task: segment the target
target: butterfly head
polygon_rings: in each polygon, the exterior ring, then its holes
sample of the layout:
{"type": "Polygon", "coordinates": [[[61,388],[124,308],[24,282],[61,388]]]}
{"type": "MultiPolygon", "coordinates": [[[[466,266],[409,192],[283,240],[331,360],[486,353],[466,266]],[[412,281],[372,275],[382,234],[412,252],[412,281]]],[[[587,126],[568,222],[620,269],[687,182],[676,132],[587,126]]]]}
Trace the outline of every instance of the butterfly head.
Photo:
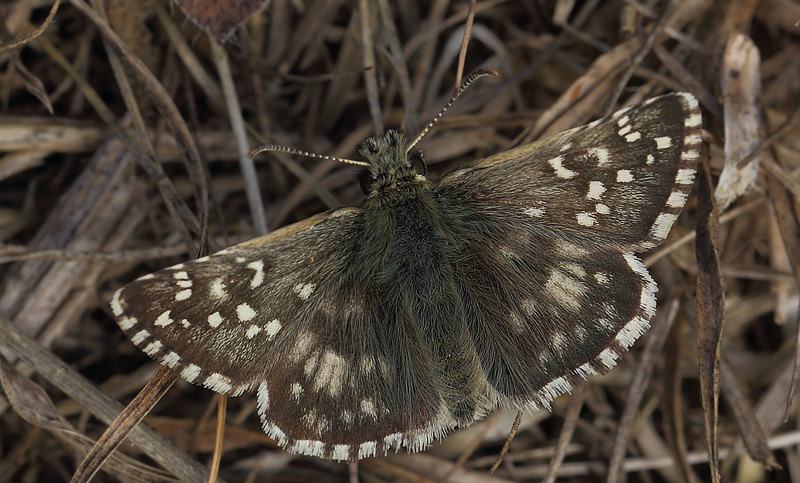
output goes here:
{"type": "Polygon", "coordinates": [[[425,181],[426,168],[420,151],[408,151],[408,140],[401,131],[389,130],[385,134],[372,137],[364,141],[359,148],[359,152],[367,162],[368,166],[359,176],[359,180],[362,190],[369,196],[392,190],[400,190],[405,187],[425,181]]]}

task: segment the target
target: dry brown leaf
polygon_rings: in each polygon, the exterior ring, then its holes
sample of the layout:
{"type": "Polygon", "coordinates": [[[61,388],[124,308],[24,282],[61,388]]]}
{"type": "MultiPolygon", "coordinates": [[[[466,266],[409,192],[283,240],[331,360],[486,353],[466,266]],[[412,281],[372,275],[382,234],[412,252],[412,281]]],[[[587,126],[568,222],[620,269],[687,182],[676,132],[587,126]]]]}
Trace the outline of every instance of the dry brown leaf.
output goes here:
{"type": "Polygon", "coordinates": [[[245,22],[254,14],[266,7],[270,0],[173,0],[188,18],[200,28],[207,32],[216,42],[221,44],[231,37],[237,28],[245,22]]]}
{"type": "Polygon", "coordinates": [[[738,34],[730,39],[725,49],[722,79],[722,87],[724,95],[725,135],[725,166],[720,176],[715,193],[718,210],[723,211],[741,195],[747,193],[755,183],[759,165],[759,158],[757,157],[743,166],[739,166],[739,162],[761,143],[760,128],[760,117],[761,113],[760,102],[761,85],[760,76],[760,55],[756,46],[746,35],[738,34]]]}
{"type": "Polygon", "coordinates": [[[699,374],[705,422],[706,436],[712,480],[717,483],[720,479],[719,468],[718,427],[719,373],[719,352],[724,316],[724,294],[720,271],[718,251],[718,216],[712,196],[712,187],[708,164],[704,161],[698,170],[698,213],[696,247],[696,254],[698,267],[697,282],[697,325],[699,374]]]}

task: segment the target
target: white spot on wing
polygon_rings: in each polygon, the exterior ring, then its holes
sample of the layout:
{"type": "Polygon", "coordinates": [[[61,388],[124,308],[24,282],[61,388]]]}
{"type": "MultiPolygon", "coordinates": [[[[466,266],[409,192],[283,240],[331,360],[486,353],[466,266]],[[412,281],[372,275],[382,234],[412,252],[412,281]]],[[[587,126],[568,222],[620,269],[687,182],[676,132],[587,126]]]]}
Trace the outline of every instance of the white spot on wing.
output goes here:
{"type": "Polygon", "coordinates": [[[564,156],[558,156],[549,160],[548,162],[554,170],[557,177],[568,179],[573,177],[577,175],[577,173],[562,166],[564,160],[564,156]]]}
{"type": "Polygon", "coordinates": [[[642,136],[640,132],[636,131],[625,136],[626,142],[631,143],[637,141],[642,138],[642,136]]]}
{"type": "Polygon", "coordinates": [[[187,319],[182,319],[180,322],[181,325],[185,328],[189,328],[191,325],[187,319]]]}
{"type": "Polygon", "coordinates": [[[291,352],[291,355],[295,362],[296,362],[303,358],[311,349],[315,341],[315,337],[314,334],[306,330],[301,330],[299,334],[296,338],[294,346],[291,352]]]}
{"type": "Polygon", "coordinates": [[[247,303],[242,303],[237,306],[236,310],[238,319],[242,322],[247,322],[255,317],[256,313],[247,303]]]}
{"type": "Polygon", "coordinates": [[[349,371],[347,360],[343,357],[330,350],[326,350],[323,354],[314,379],[314,390],[318,391],[326,387],[331,396],[338,397],[341,393],[342,388],[349,371]]]}
{"type": "Polygon", "coordinates": [[[658,137],[654,138],[656,144],[657,149],[664,149],[668,148],[672,146],[672,140],[671,138],[667,136],[662,136],[664,137],[658,137]]]}
{"type": "Polygon", "coordinates": [[[159,340],[155,340],[147,345],[143,350],[147,355],[152,357],[156,355],[162,348],[162,344],[159,340]]]}
{"type": "Polygon", "coordinates": [[[307,283],[299,283],[294,286],[293,291],[297,293],[298,297],[305,301],[309,299],[309,298],[313,293],[315,288],[315,284],[307,283]]]}
{"type": "Polygon", "coordinates": [[[191,297],[192,291],[191,289],[186,289],[176,293],[175,298],[176,301],[182,301],[187,299],[191,297]]]}
{"type": "Polygon", "coordinates": [[[375,367],[375,360],[374,356],[369,356],[363,355],[359,361],[359,369],[363,374],[368,375],[374,371],[375,367]]]}
{"type": "Polygon", "coordinates": [[[651,229],[650,236],[659,240],[664,239],[667,237],[672,226],[678,215],[670,213],[661,213],[656,219],[651,229]]]}
{"type": "Polygon", "coordinates": [[[630,132],[632,128],[632,126],[631,125],[627,125],[618,131],[618,133],[620,136],[624,136],[630,132]]]}
{"type": "Polygon", "coordinates": [[[571,385],[566,378],[562,376],[555,379],[538,391],[538,395],[543,404],[549,408],[549,403],[558,396],[571,390],[571,385]]]}
{"type": "Polygon", "coordinates": [[[377,412],[376,408],[372,399],[363,399],[360,403],[361,412],[367,415],[376,420],[377,420],[377,412]]]}
{"type": "Polygon", "coordinates": [[[606,189],[601,181],[590,181],[589,185],[589,189],[586,198],[592,200],[600,200],[602,195],[606,190],[606,189]]]}
{"type": "Polygon", "coordinates": [[[593,375],[597,374],[597,373],[590,363],[588,362],[576,368],[575,373],[579,375],[583,378],[586,379],[589,375],[593,375]]]}
{"type": "Polygon", "coordinates": [[[564,263],[562,267],[575,276],[579,278],[585,278],[587,274],[584,268],[580,265],[576,263],[564,263]]]}
{"type": "Polygon", "coordinates": [[[606,214],[610,213],[610,207],[602,203],[596,203],[595,208],[596,212],[600,214],[606,214]]]}
{"type": "Polygon", "coordinates": [[[678,191],[673,191],[670,195],[667,201],[667,206],[674,208],[678,208],[684,206],[687,196],[684,192],[678,191]]]}
{"type": "Polygon", "coordinates": [[[545,213],[545,207],[541,206],[543,207],[529,207],[524,210],[524,213],[529,216],[533,217],[538,218],[542,217],[545,213]]]}
{"type": "Polygon", "coordinates": [[[642,262],[633,253],[629,252],[622,255],[633,271],[642,277],[643,285],[640,300],[640,307],[648,319],[652,317],[655,313],[656,307],[656,301],[655,294],[657,290],[656,284],[642,262]]]}
{"type": "Polygon", "coordinates": [[[279,446],[285,447],[287,440],[286,434],[276,425],[268,421],[264,420],[263,413],[259,412],[262,416],[262,427],[265,433],[271,438],[277,441],[279,446]]]}
{"type": "Polygon", "coordinates": [[[551,340],[551,347],[560,353],[564,353],[566,348],[568,347],[568,341],[564,334],[560,333],[561,332],[557,332],[552,335],[551,340]]]}
{"type": "MultiPolygon", "coordinates": [[[[185,271],[178,271],[173,274],[173,278],[181,280],[180,279],[188,280],[188,273],[185,271]]],[[[172,268],[176,268],[179,266],[176,266],[172,268]]]]}
{"type": "Polygon", "coordinates": [[[210,292],[213,297],[217,299],[222,299],[227,297],[226,286],[222,278],[221,277],[215,279],[210,286],[210,292]]]}
{"type": "Polygon", "coordinates": [[[210,314],[207,320],[209,324],[212,328],[215,328],[219,326],[223,322],[223,318],[221,316],[219,312],[215,312],[211,314],[210,314]]]}
{"type": "Polygon", "coordinates": [[[304,372],[306,376],[310,376],[314,371],[317,365],[318,353],[314,352],[306,361],[304,368],[304,372]]]}
{"type": "Polygon", "coordinates": [[[264,274],[263,270],[264,264],[261,260],[249,263],[247,266],[249,268],[255,270],[255,273],[252,280],[250,285],[251,289],[259,287],[263,282],[264,278],[264,274]]]}
{"type": "Polygon", "coordinates": [[[679,169],[676,178],[676,184],[692,184],[694,181],[695,173],[696,173],[695,169],[679,169]]]}
{"type": "Polygon", "coordinates": [[[174,320],[170,318],[170,314],[171,310],[168,310],[159,315],[159,317],[155,320],[154,325],[162,327],[168,326],[174,322],[174,320]]]}
{"type": "Polygon", "coordinates": [[[118,324],[123,331],[127,331],[129,330],[138,323],[137,318],[130,316],[126,316],[119,320],[118,324]]]}
{"type": "Polygon", "coordinates": [[[267,382],[265,380],[259,384],[257,392],[257,405],[259,414],[264,414],[269,407],[270,400],[267,382]]]}
{"type": "Polygon", "coordinates": [[[680,92],[682,93],[678,93],[678,94],[684,101],[686,105],[689,109],[693,109],[699,106],[697,99],[691,94],[686,92],[680,92]]]}
{"type": "Polygon", "coordinates": [[[567,275],[559,269],[553,269],[546,283],[545,288],[552,299],[573,312],[578,312],[581,306],[581,298],[586,292],[585,286],[580,282],[567,275]]]}
{"type": "Polygon", "coordinates": [[[354,420],[354,414],[353,412],[346,409],[343,409],[340,415],[340,420],[346,424],[351,424],[354,420]]]}
{"type": "Polygon", "coordinates": [[[577,221],[579,225],[590,227],[596,223],[596,219],[594,217],[594,213],[581,212],[576,215],[577,221]]]}
{"type": "Polygon", "coordinates": [[[619,356],[615,351],[609,348],[606,348],[601,352],[597,358],[604,367],[608,368],[612,368],[616,365],[616,361],[619,356]]]}
{"type": "Polygon", "coordinates": [[[374,440],[369,442],[364,442],[359,445],[358,458],[361,459],[368,457],[372,457],[376,456],[377,444],[374,440]]]}
{"type": "Polygon", "coordinates": [[[700,155],[698,150],[690,150],[682,152],[681,156],[682,160],[695,160],[699,159],[700,155]]]}
{"type": "Polygon", "coordinates": [[[278,319],[274,319],[265,325],[265,330],[269,340],[271,340],[275,337],[282,327],[282,325],[278,319]]]}
{"type": "Polygon", "coordinates": [[[627,348],[631,347],[636,340],[642,335],[649,326],[648,322],[641,317],[637,316],[627,323],[617,335],[615,339],[622,347],[627,348]]]}
{"type": "Polygon", "coordinates": [[[617,171],[617,176],[616,178],[617,182],[625,183],[633,181],[633,176],[630,170],[629,170],[622,169],[617,171]]]}
{"type": "Polygon", "coordinates": [[[194,364],[188,364],[181,372],[181,376],[189,382],[193,382],[201,372],[200,367],[194,364]]]}
{"type": "Polygon", "coordinates": [[[250,339],[254,338],[258,333],[260,333],[262,329],[254,324],[251,324],[247,329],[245,333],[246,337],[250,339]]]}
{"type": "Polygon", "coordinates": [[[333,460],[341,461],[349,459],[349,451],[350,445],[346,444],[335,444],[333,448],[332,457],[333,460]]]}
{"type": "Polygon", "coordinates": [[[560,240],[555,243],[559,252],[573,258],[578,258],[583,257],[589,254],[589,251],[582,247],[572,243],[562,240],[560,240]]]}
{"type": "Polygon", "coordinates": [[[123,289],[121,288],[115,292],[113,296],[110,304],[112,309],[113,314],[118,317],[124,312],[124,310],[120,302],[121,293],[123,289]]]}
{"type": "Polygon", "coordinates": [[[179,287],[184,288],[188,288],[192,287],[193,284],[191,280],[180,280],[176,283],[179,287]]]}
{"type": "Polygon", "coordinates": [[[702,122],[702,117],[700,113],[694,113],[685,120],[685,127],[690,127],[688,128],[699,126],[702,122]]]}
{"type": "Polygon", "coordinates": [[[322,457],[324,454],[325,443],[321,441],[307,440],[297,440],[288,450],[290,453],[301,454],[318,457],[322,457]]]}
{"type": "Polygon", "coordinates": [[[386,449],[393,448],[400,448],[403,441],[404,437],[403,433],[397,432],[398,433],[393,433],[384,437],[384,445],[386,449]]]}
{"type": "Polygon", "coordinates": [[[171,351],[162,357],[161,363],[169,368],[173,368],[177,365],[180,360],[180,356],[176,353],[171,351]]]}
{"type": "Polygon", "coordinates": [[[687,145],[692,144],[698,144],[702,142],[702,136],[699,134],[692,134],[694,135],[686,136],[683,142],[687,145]]]}
{"type": "Polygon", "coordinates": [[[295,382],[291,386],[291,393],[293,397],[294,397],[296,401],[299,401],[301,395],[304,391],[304,389],[300,383],[295,382]]]}
{"type": "Polygon", "coordinates": [[[210,389],[221,394],[226,394],[231,391],[232,386],[230,382],[230,379],[218,373],[213,373],[207,377],[203,383],[205,387],[210,389]]]}
{"type": "Polygon", "coordinates": [[[609,150],[605,148],[591,148],[587,150],[588,153],[596,158],[598,166],[602,166],[609,162],[610,157],[609,156],[609,150]]]}
{"type": "Polygon", "coordinates": [[[652,154],[648,154],[646,158],[646,163],[647,165],[651,165],[654,163],[655,159],[653,155],[652,154]]]}

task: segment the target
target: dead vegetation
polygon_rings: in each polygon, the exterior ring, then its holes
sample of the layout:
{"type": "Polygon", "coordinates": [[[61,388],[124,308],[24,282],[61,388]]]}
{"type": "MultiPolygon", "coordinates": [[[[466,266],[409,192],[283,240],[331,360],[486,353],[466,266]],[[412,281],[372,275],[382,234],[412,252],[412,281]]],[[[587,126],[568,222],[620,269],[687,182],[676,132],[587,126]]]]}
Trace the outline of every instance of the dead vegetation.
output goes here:
{"type": "MultiPolygon", "coordinates": [[[[211,252],[329,208],[357,202],[361,196],[352,166],[276,153],[247,166],[247,150],[266,140],[318,153],[352,157],[363,138],[393,126],[416,134],[454,93],[470,2],[298,0],[241,1],[230,11],[206,11],[201,6],[226,7],[226,2],[87,0],[65,1],[49,23],[50,0],[16,0],[1,4],[4,73],[0,85],[0,343],[3,379],[0,394],[0,481],[68,481],[86,451],[119,411],[146,383],[158,366],[121,334],[108,307],[112,292],[136,277],[192,257],[205,248],[211,252]],[[192,21],[205,22],[222,47],[192,21]]],[[[644,256],[661,288],[654,326],[608,376],[592,378],[545,411],[527,417],[495,477],[508,480],[629,481],[800,481],[798,414],[790,394],[796,377],[800,259],[800,75],[800,4],[791,0],[529,1],[482,0],[476,3],[462,71],[491,66],[501,75],[473,85],[424,141],[426,161],[434,176],[470,160],[583,124],[609,111],[670,91],[691,91],[703,106],[707,167],[667,243],[644,256]]],[[[179,382],[146,420],[156,431],[139,428],[104,469],[122,481],[166,481],[171,474],[201,480],[214,446],[214,393],[179,382]]],[[[354,467],[282,452],[261,432],[253,397],[230,398],[220,474],[227,481],[344,481],[355,476],[354,467]]],[[[512,422],[502,415],[447,439],[425,453],[361,461],[357,471],[362,481],[485,480],[512,422]]]]}

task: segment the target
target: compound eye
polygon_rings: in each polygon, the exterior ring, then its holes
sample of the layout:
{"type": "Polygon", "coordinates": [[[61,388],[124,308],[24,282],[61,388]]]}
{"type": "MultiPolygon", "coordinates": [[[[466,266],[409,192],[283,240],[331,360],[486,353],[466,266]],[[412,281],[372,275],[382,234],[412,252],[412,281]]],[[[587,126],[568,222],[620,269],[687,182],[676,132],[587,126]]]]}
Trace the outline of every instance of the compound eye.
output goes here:
{"type": "Polygon", "coordinates": [[[375,178],[371,176],[370,172],[367,170],[363,170],[358,176],[359,184],[363,193],[366,195],[368,195],[372,193],[374,189],[375,178]]]}
{"type": "Polygon", "coordinates": [[[426,172],[426,166],[422,158],[421,153],[411,155],[409,162],[412,168],[418,175],[425,176],[426,172]]]}

